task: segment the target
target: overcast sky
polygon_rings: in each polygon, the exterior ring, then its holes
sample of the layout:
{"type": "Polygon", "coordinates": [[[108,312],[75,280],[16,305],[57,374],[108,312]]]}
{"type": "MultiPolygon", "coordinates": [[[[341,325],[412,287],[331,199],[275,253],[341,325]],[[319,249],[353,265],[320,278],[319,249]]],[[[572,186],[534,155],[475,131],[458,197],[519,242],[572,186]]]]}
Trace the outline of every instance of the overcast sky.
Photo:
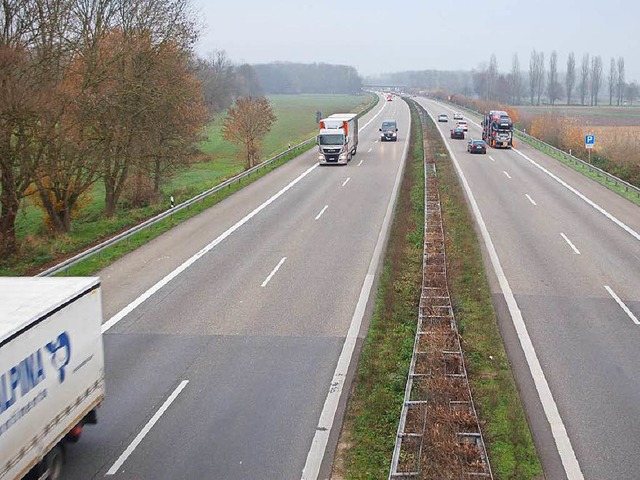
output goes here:
{"type": "Polygon", "coordinates": [[[513,53],[518,53],[522,70],[527,70],[532,49],[544,51],[546,60],[554,48],[559,54],[559,70],[564,70],[567,54],[574,50],[578,68],[584,52],[602,56],[606,78],[611,56],[625,58],[627,81],[640,78],[640,2],[633,0],[537,0],[525,2],[517,0],[440,0],[436,1],[422,0],[349,0],[343,1],[309,0],[232,0],[222,1],[192,0],[205,26],[197,50],[201,56],[213,50],[225,50],[234,63],[266,63],[274,61],[317,62],[352,65],[363,75],[406,70],[440,69],[447,70],[476,68],[495,52],[501,72],[510,70],[513,53]]]}

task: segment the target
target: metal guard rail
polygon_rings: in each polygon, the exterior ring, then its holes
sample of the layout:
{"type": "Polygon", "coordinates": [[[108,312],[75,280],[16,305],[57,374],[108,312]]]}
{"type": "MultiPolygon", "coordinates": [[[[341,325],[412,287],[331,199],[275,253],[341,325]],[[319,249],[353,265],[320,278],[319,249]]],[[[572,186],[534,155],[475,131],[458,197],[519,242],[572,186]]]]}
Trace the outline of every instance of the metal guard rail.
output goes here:
{"type": "MultiPolygon", "coordinates": [[[[48,276],[52,276],[71,267],[72,266],[113,245],[165,219],[199,201],[226,188],[250,175],[255,172],[269,165],[295,150],[305,146],[315,141],[315,136],[310,138],[251,168],[201,193],[196,196],[181,203],[97,245],[81,252],[38,274],[39,277],[48,276]]],[[[359,113],[357,117],[361,117],[374,108],[379,103],[379,95],[376,101],[359,113]]]]}
{"type": "Polygon", "coordinates": [[[271,158],[201,193],[196,196],[181,203],[101,243],[81,252],[78,254],[38,274],[39,277],[52,276],[71,267],[72,266],[109,247],[163,220],[203,199],[224,189],[238,182],[265,167],[280,159],[284,156],[299,148],[307,145],[316,140],[314,136],[271,158]]]}

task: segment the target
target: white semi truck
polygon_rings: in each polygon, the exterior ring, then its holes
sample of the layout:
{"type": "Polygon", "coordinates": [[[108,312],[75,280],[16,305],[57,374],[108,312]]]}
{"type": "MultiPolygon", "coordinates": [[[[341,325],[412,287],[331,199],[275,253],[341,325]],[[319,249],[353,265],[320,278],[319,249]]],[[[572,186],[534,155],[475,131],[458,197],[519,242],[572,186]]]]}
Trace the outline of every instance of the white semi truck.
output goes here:
{"type": "Polygon", "coordinates": [[[318,159],[320,164],[346,164],[357,151],[358,141],[358,118],[356,114],[335,114],[319,121],[319,131],[317,137],[317,142],[319,149],[318,159]]]}
{"type": "Polygon", "coordinates": [[[56,480],[61,476],[65,443],[77,441],[84,425],[97,423],[96,410],[104,398],[104,358],[101,331],[102,317],[100,283],[98,278],[16,278],[0,277],[0,480],[22,479],[26,474],[30,478],[56,480]]]}

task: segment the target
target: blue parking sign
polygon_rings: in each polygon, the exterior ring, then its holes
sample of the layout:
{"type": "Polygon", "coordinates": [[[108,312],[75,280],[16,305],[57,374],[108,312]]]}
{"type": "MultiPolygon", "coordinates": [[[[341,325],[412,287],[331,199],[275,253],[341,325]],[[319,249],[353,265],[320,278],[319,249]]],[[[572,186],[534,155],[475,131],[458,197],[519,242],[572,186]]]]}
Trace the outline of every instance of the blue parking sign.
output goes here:
{"type": "Polygon", "coordinates": [[[585,148],[589,149],[594,147],[595,143],[595,135],[589,134],[587,135],[585,135],[585,148]]]}

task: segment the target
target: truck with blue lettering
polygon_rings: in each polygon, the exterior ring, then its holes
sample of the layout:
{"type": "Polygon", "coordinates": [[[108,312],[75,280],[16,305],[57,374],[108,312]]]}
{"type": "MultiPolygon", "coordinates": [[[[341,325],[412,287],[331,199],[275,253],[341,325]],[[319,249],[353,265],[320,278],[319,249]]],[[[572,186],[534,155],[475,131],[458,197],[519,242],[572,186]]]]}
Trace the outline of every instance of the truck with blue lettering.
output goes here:
{"type": "Polygon", "coordinates": [[[78,441],[84,425],[97,423],[97,410],[104,397],[104,357],[101,331],[102,315],[100,283],[98,278],[20,278],[0,277],[0,480],[16,480],[24,477],[53,480],[60,478],[66,443],[78,441]]]}

